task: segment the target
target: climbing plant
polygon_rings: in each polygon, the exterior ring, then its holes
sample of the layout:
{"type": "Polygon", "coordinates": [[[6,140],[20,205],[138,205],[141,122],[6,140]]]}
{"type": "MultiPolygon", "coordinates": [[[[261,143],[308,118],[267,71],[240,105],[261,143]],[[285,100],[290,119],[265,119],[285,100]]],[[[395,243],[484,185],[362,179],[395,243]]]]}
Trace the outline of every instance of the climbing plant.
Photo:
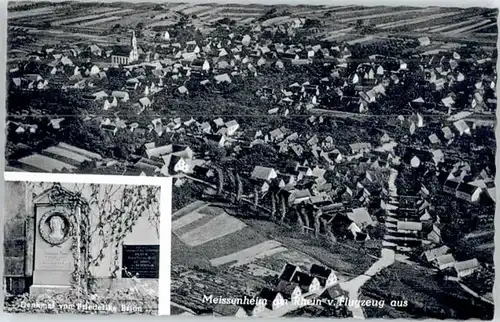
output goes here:
{"type": "Polygon", "coordinates": [[[159,238],[159,198],[160,186],[135,186],[91,184],[79,184],[67,185],[63,188],[59,183],[35,183],[31,182],[26,185],[33,199],[46,191],[50,191],[49,198],[53,203],[64,203],[70,205],[73,216],[72,244],[71,248],[74,256],[75,269],[72,275],[73,281],[72,285],[84,291],[91,291],[96,284],[92,272],[95,267],[100,267],[111,246],[113,250],[113,256],[110,260],[110,271],[112,277],[117,277],[120,269],[119,252],[125,238],[129,234],[140,217],[147,218],[159,238]]]}

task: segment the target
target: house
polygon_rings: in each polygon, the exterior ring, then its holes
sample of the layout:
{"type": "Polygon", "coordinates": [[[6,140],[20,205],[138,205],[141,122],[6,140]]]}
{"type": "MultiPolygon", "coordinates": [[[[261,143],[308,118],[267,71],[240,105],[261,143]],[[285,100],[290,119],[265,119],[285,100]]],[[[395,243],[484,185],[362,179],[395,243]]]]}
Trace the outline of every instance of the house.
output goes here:
{"type": "Polygon", "coordinates": [[[139,59],[139,55],[137,45],[137,40],[135,34],[133,30],[132,35],[130,42],[130,46],[115,46],[112,52],[111,59],[112,64],[121,65],[126,65],[136,61],[139,59]]]}
{"type": "Polygon", "coordinates": [[[276,142],[284,139],[285,135],[281,129],[279,128],[276,129],[271,131],[270,130],[269,134],[271,141],[276,142]]]}
{"type": "Polygon", "coordinates": [[[277,178],[277,174],[275,170],[272,168],[265,167],[261,166],[256,166],[252,172],[251,177],[252,179],[257,180],[271,181],[273,179],[277,178]]]}
{"type": "Polygon", "coordinates": [[[128,101],[130,98],[128,92],[120,91],[113,91],[111,95],[116,98],[124,102],[128,101]]]}
{"type": "Polygon", "coordinates": [[[119,128],[112,124],[101,124],[101,128],[102,130],[113,134],[113,135],[117,135],[116,134],[119,128]]]}
{"type": "Polygon", "coordinates": [[[398,233],[409,234],[417,234],[421,232],[422,230],[422,223],[420,222],[402,221],[398,221],[397,224],[397,231],[398,233]]]}
{"type": "Polygon", "coordinates": [[[457,277],[462,278],[467,276],[470,275],[476,271],[480,269],[480,264],[476,258],[468,260],[465,261],[457,262],[454,265],[454,269],[457,275],[457,277]]]}
{"type": "Polygon", "coordinates": [[[423,255],[428,263],[432,263],[434,261],[439,257],[448,253],[450,249],[448,246],[444,245],[439,247],[428,250],[424,252],[423,251],[422,257],[423,255]]]}
{"type": "Polygon", "coordinates": [[[367,210],[366,208],[356,208],[349,212],[347,213],[347,217],[359,227],[361,228],[367,226],[373,226],[374,222],[367,210]]]}
{"type": "Polygon", "coordinates": [[[279,308],[284,306],[286,303],[283,296],[278,291],[267,288],[263,288],[259,293],[256,298],[256,304],[253,310],[253,315],[257,315],[266,309],[271,310],[275,310],[279,308]]]}
{"type": "Polygon", "coordinates": [[[445,139],[449,140],[453,138],[454,136],[454,134],[449,127],[445,127],[443,128],[442,129],[443,135],[445,139]]]}
{"type": "Polygon", "coordinates": [[[455,260],[453,255],[451,254],[444,254],[435,258],[435,259],[432,264],[440,270],[444,270],[455,266],[455,260]]]}
{"type": "Polygon", "coordinates": [[[283,280],[279,280],[279,281],[276,287],[276,290],[282,294],[285,299],[296,305],[300,304],[300,302],[302,295],[302,290],[298,284],[296,283],[291,282],[283,280]]]}
{"type": "Polygon", "coordinates": [[[289,200],[288,198],[289,203],[293,202],[293,204],[298,204],[309,201],[311,197],[311,194],[309,190],[307,189],[295,189],[290,193],[289,200]]]}
{"type": "Polygon", "coordinates": [[[142,108],[146,108],[151,106],[152,103],[148,97],[144,97],[140,99],[139,100],[140,105],[141,103],[142,108]]]}
{"type": "Polygon", "coordinates": [[[318,279],[318,278],[315,277],[303,272],[296,272],[293,276],[291,282],[296,283],[298,284],[301,289],[303,293],[314,293],[318,292],[321,288],[321,285],[318,279]]]}
{"type": "Polygon", "coordinates": [[[429,46],[431,42],[430,41],[429,37],[422,37],[418,38],[419,45],[422,46],[429,46]]]}
{"type": "Polygon", "coordinates": [[[461,135],[465,134],[469,135],[471,134],[470,129],[466,122],[465,121],[461,119],[453,123],[453,124],[455,128],[458,132],[461,135]]]}
{"type": "Polygon", "coordinates": [[[467,183],[460,183],[457,188],[456,191],[456,197],[472,203],[479,201],[480,196],[483,190],[479,187],[471,185],[467,183]]]}
{"type": "Polygon", "coordinates": [[[202,132],[207,133],[207,134],[211,132],[211,128],[210,123],[206,122],[203,123],[199,125],[199,130],[202,132]]]}
{"type": "Polygon", "coordinates": [[[369,143],[354,143],[349,145],[351,150],[351,153],[354,154],[365,152],[369,152],[371,149],[371,144],[369,143]]]}
{"type": "Polygon", "coordinates": [[[226,143],[226,139],[225,135],[210,134],[206,134],[205,139],[206,137],[206,140],[214,142],[220,147],[224,147],[225,143],[226,143]]]}
{"type": "Polygon", "coordinates": [[[323,287],[330,287],[338,283],[338,279],[337,276],[334,271],[328,268],[315,264],[313,264],[310,269],[310,275],[317,277],[323,287]]]}
{"type": "Polygon", "coordinates": [[[189,167],[190,169],[187,159],[183,158],[183,157],[172,154],[166,154],[168,155],[163,155],[162,158],[165,164],[168,168],[168,174],[173,174],[178,173],[180,172],[185,173],[189,172],[189,167]]]}
{"type": "Polygon", "coordinates": [[[279,276],[279,280],[282,280],[290,282],[291,281],[294,274],[300,270],[298,266],[287,263],[286,263],[281,272],[279,276]]]}
{"type": "Polygon", "coordinates": [[[443,191],[451,194],[456,195],[456,191],[461,182],[457,179],[453,178],[450,179],[445,181],[443,185],[443,191]]]}
{"type": "Polygon", "coordinates": [[[216,79],[217,84],[224,83],[228,83],[228,84],[232,82],[231,79],[227,73],[223,74],[214,76],[215,81],[216,79]]]}
{"type": "Polygon", "coordinates": [[[234,135],[235,132],[239,129],[239,125],[237,121],[236,120],[232,120],[230,121],[225,123],[226,129],[227,127],[227,131],[226,135],[230,136],[234,135]]]}
{"type": "Polygon", "coordinates": [[[328,304],[332,306],[331,302],[333,299],[334,303],[333,306],[338,306],[347,304],[348,292],[342,289],[339,284],[336,284],[331,287],[327,288],[326,290],[321,293],[320,297],[323,303],[328,304]]]}
{"type": "Polygon", "coordinates": [[[214,316],[239,317],[248,317],[248,313],[245,310],[245,309],[237,305],[229,304],[216,304],[214,308],[213,309],[213,314],[214,316]]]}

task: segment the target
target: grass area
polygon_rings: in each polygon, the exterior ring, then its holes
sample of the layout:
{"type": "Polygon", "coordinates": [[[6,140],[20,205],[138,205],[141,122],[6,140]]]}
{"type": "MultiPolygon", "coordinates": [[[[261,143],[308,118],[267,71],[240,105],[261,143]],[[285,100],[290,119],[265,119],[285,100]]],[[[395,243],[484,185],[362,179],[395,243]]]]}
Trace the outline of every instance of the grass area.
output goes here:
{"type": "MultiPolygon", "coordinates": [[[[425,271],[418,267],[397,262],[390,267],[385,269],[370,280],[361,289],[361,293],[366,296],[377,299],[385,299],[386,303],[392,300],[404,300],[408,301],[407,307],[393,308],[404,313],[422,318],[453,319],[468,319],[472,318],[481,319],[493,319],[494,307],[472,297],[461,289],[455,282],[445,281],[440,278],[425,271]]],[[[375,316],[372,317],[384,317],[377,314],[384,314],[384,312],[377,313],[372,310],[369,312],[375,316]]],[[[388,311],[387,314],[396,314],[396,313],[388,311]]]]}
{"type": "Polygon", "coordinates": [[[280,242],[286,247],[305,253],[311,257],[345,275],[356,276],[365,272],[375,261],[375,259],[363,253],[357,252],[352,249],[339,243],[333,244],[328,243],[320,238],[316,238],[310,235],[306,236],[299,233],[288,228],[282,227],[270,221],[261,220],[245,219],[245,223],[252,227],[256,230],[280,242]]]}

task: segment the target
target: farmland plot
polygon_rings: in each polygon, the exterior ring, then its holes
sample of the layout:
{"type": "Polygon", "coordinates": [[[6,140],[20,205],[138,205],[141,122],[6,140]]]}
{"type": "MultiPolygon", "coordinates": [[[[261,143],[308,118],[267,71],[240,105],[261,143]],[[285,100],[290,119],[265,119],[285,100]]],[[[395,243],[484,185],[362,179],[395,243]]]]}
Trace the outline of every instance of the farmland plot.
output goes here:
{"type": "Polygon", "coordinates": [[[281,247],[281,243],[271,240],[269,240],[259,244],[242,250],[228,255],[213,259],[210,261],[213,266],[218,266],[230,263],[237,262],[232,266],[237,266],[245,264],[251,262],[255,258],[261,256],[261,257],[275,253],[285,251],[288,249],[281,247]]]}
{"type": "Polygon", "coordinates": [[[193,6],[195,7],[190,7],[185,9],[181,11],[183,14],[188,15],[197,14],[204,11],[207,11],[213,8],[212,6],[193,6]]]}
{"type": "Polygon", "coordinates": [[[29,17],[33,17],[45,14],[49,14],[54,12],[54,8],[50,7],[41,7],[43,8],[38,8],[29,10],[17,11],[8,13],[8,19],[17,19],[29,17]]]}
{"type": "Polygon", "coordinates": [[[207,207],[208,205],[207,203],[203,201],[198,200],[193,202],[192,203],[185,206],[174,213],[172,214],[172,218],[175,218],[183,216],[190,213],[190,212],[198,210],[204,207],[207,207]]]}
{"type": "MultiPolygon", "coordinates": [[[[335,14],[341,14],[342,11],[346,11],[357,6],[353,5],[347,5],[349,6],[333,7],[329,7],[316,10],[299,11],[291,13],[291,16],[296,16],[311,15],[329,12],[333,12],[335,14]]],[[[368,9],[366,10],[370,10],[372,9],[368,9]]],[[[351,12],[353,11],[348,11],[351,12]]]]}
{"type": "Polygon", "coordinates": [[[388,8],[384,7],[370,8],[366,7],[366,8],[359,8],[354,7],[353,10],[348,10],[339,12],[335,12],[331,15],[336,19],[339,18],[346,19],[354,17],[359,17],[357,18],[363,19],[364,16],[368,16],[378,14],[383,14],[395,12],[403,13],[406,12],[399,8],[388,8]]]}
{"type": "Polygon", "coordinates": [[[266,26],[264,27],[275,25],[283,24],[291,20],[292,19],[291,16],[279,16],[281,17],[277,17],[269,19],[268,19],[262,22],[262,26],[266,26]]]}
{"type": "Polygon", "coordinates": [[[93,20],[85,22],[78,24],[78,26],[89,26],[98,24],[106,22],[114,21],[122,19],[122,17],[120,16],[110,16],[112,17],[100,18],[102,19],[93,20]]]}
{"type": "Polygon", "coordinates": [[[206,215],[199,212],[192,212],[176,220],[172,221],[172,230],[177,230],[202,218],[206,216],[206,215]]]}
{"type": "Polygon", "coordinates": [[[441,18],[461,15],[461,12],[448,12],[444,13],[441,13],[428,16],[411,19],[409,19],[402,21],[387,23],[376,25],[377,28],[385,29],[389,29],[394,28],[405,26],[417,24],[430,21],[441,18]]]}
{"type": "Polygon", "coordinates": [[[352,22],[356,21],[360,19],[362,20],[369,19],[375,19],[383,17],[392,16],[396,16],[400,15],[404,13],[406,14],[410,12],[414,14],[416,13],[428,11],[428,9],[416,9],[412,10],[406,10],[402,12],[401,11],[391,12],[387,12],[362,16],[355,16],[350,18],[342,19],[338,20],[338,21],[343,23],[352,22]]]}
{"type": "Polygon", "coordinates": [[[246,226],[243,222],[229,215],[224,213],[212,219],[207,223],[184,234],[178,237],[185,243],[190,246],[196,246],[201,245],[215,239],[218,239],[225,236],[236,232],[242,229],[246,226]]]}
{"type": "Polygon", "coordinates": [[[487,19],[476,23],[472,25],[467,26],[457,29],[449,31],[444,33],[446,35],[455,35],[472,30],[478,27],[483,26],[487,24],[491,23],[491,20],[487,19]]]}
{"type": "Polygon", "coordinates": [[[491,24],[484,26],[481,27],[474,30],[472,31],[476,33],[481,33],[481,35],[488,36],[486,35],[492,36],[496,38],[497,36],[498,30],[497,23],[491,23],[491,24]]]}
{"type": "MultiPolygon", "coordinates": [[[[150,18],[153,14],[151,12],[145,11],[147,12],[131,13],[130,12],[126,15],[122,16],[122,17],[119,23],[123,26],[134,27],[139,23],[143,23],[149,20],[150,18]]],[[[103,28],[111,28],[115,25],[115,21],[111,21],[106,22],[103,22],[96,25],[97,26],[103,28]]]]}
{"type": "Polygon", "coordinates": [[[416,32],[427,31],[431,33],[434,33],[444,31],[448,29],[451,29],[469,24],[470,23],[476,22],[480,20],[480,19],[476,17],[465,21],[461,21],[456,23],[450,24],[449,21],[438,26],[434,25],[428,26],[424,28],[415,29],[416,32]]]}
{"type": "Polygon", "coordinates": [[[124,9],[115,11],[111,12],[108,12],[104,14],[100,14],[84,16],[79,17],[75,18],[67,19],[56,21],[51,24],[53,26],[58,26],[65,25],[74,24],[85,21],[94,19],[98,19],[103,18],[111,14],[115,15],[125,13],[131,12],[134,10],[130,9],[124,9]]]}

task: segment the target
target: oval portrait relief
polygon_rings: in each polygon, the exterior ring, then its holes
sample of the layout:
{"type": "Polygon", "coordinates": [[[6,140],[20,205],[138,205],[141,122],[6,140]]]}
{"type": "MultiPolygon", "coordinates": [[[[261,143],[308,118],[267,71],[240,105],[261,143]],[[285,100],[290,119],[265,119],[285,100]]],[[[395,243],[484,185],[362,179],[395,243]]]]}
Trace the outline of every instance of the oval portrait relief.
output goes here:
{"type": "Polygon", "coordinates": [[[70,229],[71,224],[68,218],[67,214],[61,211],[50,211],[52,212],[45,213],[40,220],[39,224],[39,228],[40,236],[48,243],[53,245],[57,245],[61,244],[67,240],[70,234],[70,229]]]}

